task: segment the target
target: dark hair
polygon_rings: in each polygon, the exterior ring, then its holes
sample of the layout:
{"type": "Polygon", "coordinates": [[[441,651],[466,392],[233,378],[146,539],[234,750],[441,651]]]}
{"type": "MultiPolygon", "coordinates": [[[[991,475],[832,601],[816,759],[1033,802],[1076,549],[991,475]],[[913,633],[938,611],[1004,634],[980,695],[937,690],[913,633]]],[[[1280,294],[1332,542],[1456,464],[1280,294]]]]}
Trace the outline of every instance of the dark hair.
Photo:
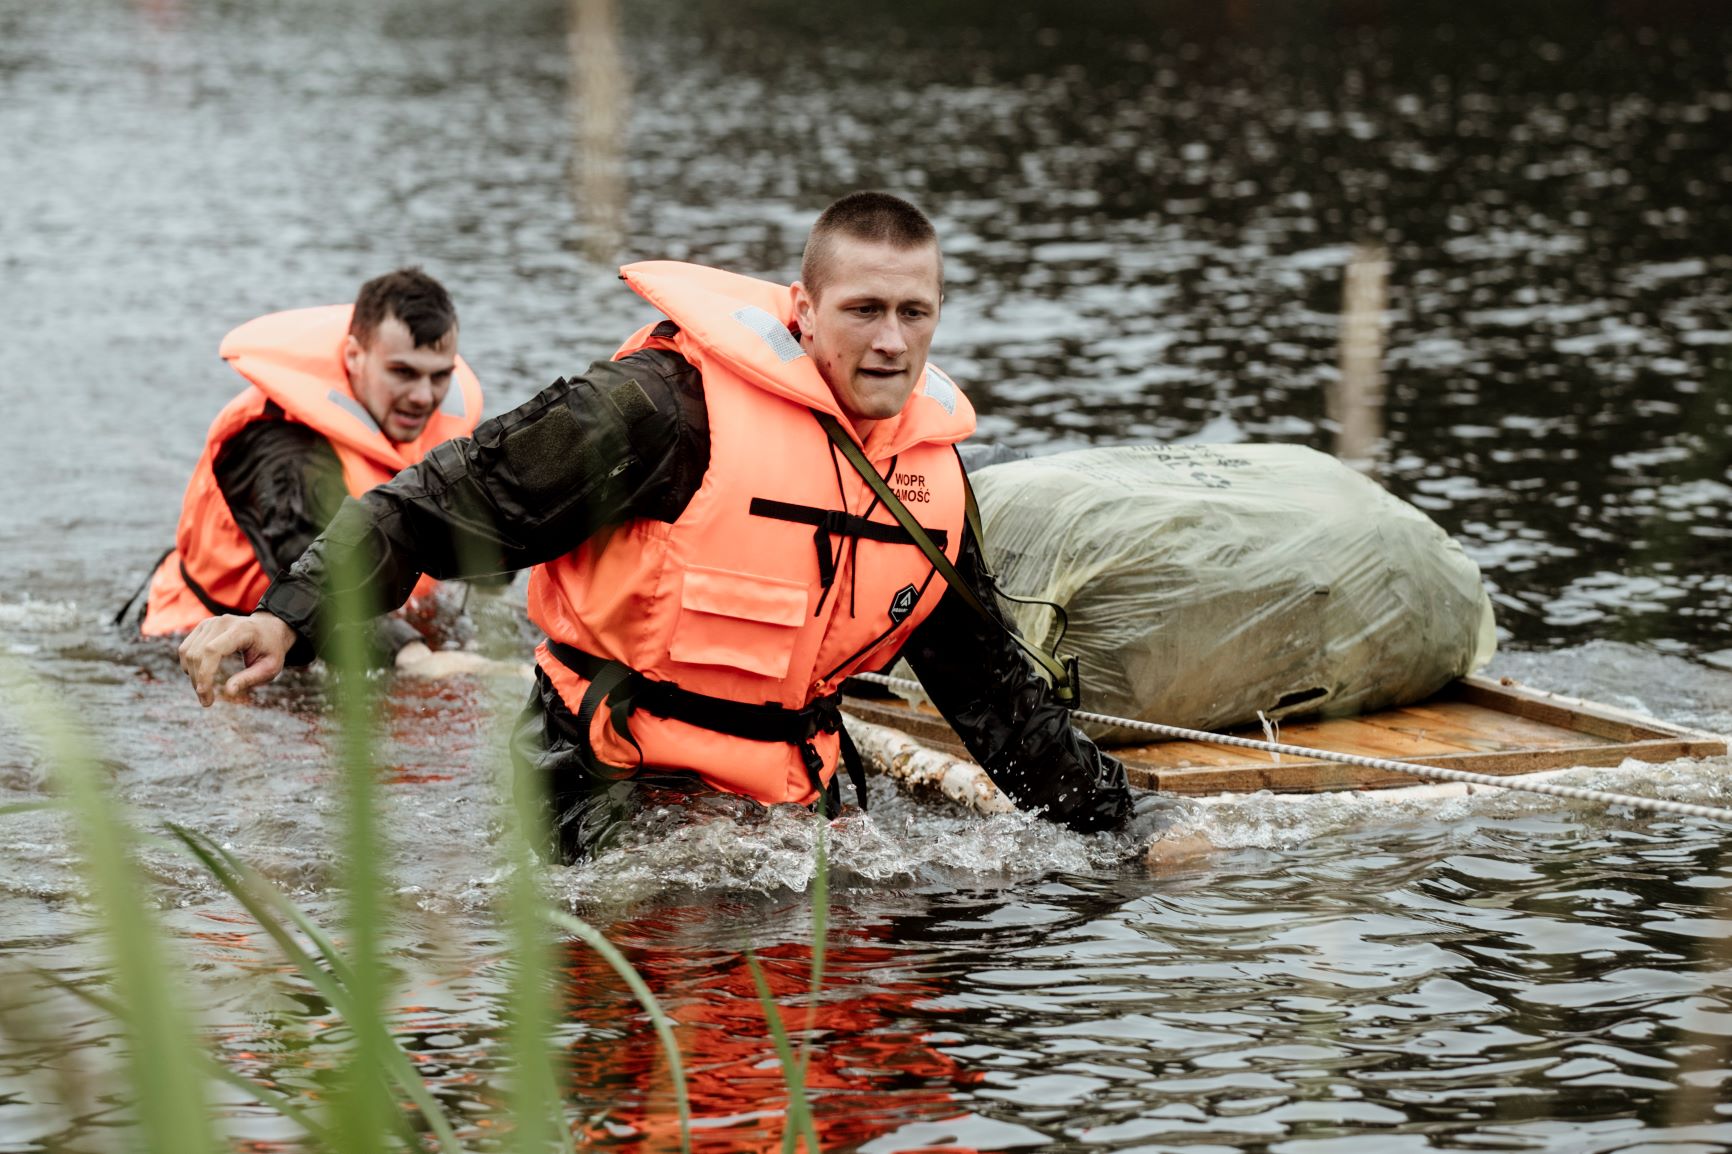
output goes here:
{"type": "MultiPolygon", "coordinates": [[[[931,245],[936,252],[939,242],[931,221],[912,203],[890,194],[876,191],[859,191],[841,197],[826,208],[812,227],[803,253],[800,278],[808,294],[816,299],[829,275],[835,239],[844,236],[906,250],[931,245]]],[[[939,275],[942,288],[942,259],[940,255],[939,275]]]]}
{"type": "Polygon", "coordinates": [[[357,296],[349,333],[363,344],[367,344],[380,325],[393,315],[408,328],[417,348],[437,345],[457,324],[456,310],[444,286],[417,267],[404,267],[369,280],[361,288],[357,296]]]}

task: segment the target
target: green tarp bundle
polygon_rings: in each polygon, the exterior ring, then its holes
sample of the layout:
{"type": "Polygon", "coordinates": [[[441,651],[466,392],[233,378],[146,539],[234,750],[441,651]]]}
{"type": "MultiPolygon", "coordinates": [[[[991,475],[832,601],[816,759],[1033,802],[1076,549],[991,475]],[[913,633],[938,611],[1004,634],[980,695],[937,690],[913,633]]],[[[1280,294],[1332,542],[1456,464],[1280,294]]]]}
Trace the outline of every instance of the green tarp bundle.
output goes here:
{"type": "MultiPolygon", "coordinates": [[[[1419,700],[1489,660],[1496,643],[1492,609],[1475,564],[1430,518],[1333,458],[1298,445],[1116,446],[1020,460],[981,469],[973,475],[992,565],[1006,593],[1058,603],[1070,617],[1061,652],[1080,656],[1085,710],[1186,727],[1216,729],[1298,714],[1348,715],[1419,700]]],[[[1051,647],[1058,624],[1050,608],[1003,602],[1025,635],[1051,647]]],[[[1108,741],[1137,737],[1094,727],[1092,735],[1108,741]]]]}

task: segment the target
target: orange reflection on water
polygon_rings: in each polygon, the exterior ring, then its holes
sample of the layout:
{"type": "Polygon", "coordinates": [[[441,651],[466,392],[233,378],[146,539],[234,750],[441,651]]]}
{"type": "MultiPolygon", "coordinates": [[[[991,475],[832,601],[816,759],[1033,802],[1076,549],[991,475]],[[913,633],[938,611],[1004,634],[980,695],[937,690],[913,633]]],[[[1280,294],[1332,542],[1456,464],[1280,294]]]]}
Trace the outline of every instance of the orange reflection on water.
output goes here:
{"type": "MultiPolygon", "coordinates": [[[[784,943],[757,955],[792,1046],[809,1054],[806,1084],[822,1149],[851,1149],[915,1122],[941,1122],[964,1112],[951,1092],[981,1080],[981,1073],[964,1069],[928,1042],[930,1002],[944,992],[930,976],[913,973],[898,950],[876,945],[835,945],[826,950],[824,987],[815,1007],[810,991],[811,949],[806,944],[784,943]]],[[[675,1022],[693,1114],[693,1150],[780,1151],[788,1101],[786,1082],[745,955],[708,948],[653,947],[625,951],[675,1022]]],[[[678,1150],[679,1123],[665,1056],[644,1013],[611,968],[588,948],[574,943],[566,957],[567,1014],[597,1028],[569,1047],[565,1074],[571,1097],[591,1103],[585,1135],[599,1148],[641,1151],[678,1150]]],[[[971,1148],[943,1144],[898,1149],[971,1153],[971,1148]]]]}

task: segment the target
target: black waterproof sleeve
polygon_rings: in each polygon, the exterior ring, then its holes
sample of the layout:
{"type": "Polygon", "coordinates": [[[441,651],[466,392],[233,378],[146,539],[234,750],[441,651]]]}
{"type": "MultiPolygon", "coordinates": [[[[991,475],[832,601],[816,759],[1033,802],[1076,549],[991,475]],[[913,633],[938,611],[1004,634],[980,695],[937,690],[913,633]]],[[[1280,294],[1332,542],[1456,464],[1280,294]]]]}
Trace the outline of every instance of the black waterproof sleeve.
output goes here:
{"type": "MultiPolygon", "coordinates": [[[[273,403],[262,418],[244,427],[225,442],[213,462],[213,475],[232,515],[265,572],[274,578],[292,565],[332,519],[348,495],[340,459],[327,439],[309,426],[285,420],[273,403]]],[[[387,663],[405,644],[420,639],[415,627],[398,617],[379,617],[373,622],[369,650],[387,663]]]]}
{"type": "Polygon", "coordinates": [[[269,589],[260,606],[287,622],[301,638],[289,660],[303,663],[325,645],[323,609],[341,597],[363,591],[377,603],[400,604],[422,572],[440,579],[472,578],[512,571],[556,558],[577,547],[600,528],[643,517],[671,522],[681,514],[709,466],[709,433],[698,372],[671,350],[646,349],[618,361],[597,362],[582,377],[557,381],[524,405],[480,424],[472,437],[439,444],[421,462],[359,498],[345,501],[323,535],[269,589]]]}
{"type": "MultiPolygon", "coordinates": [[[[1130,812],[1130,796],[1123,766],[1071,725],[1069,710],[1054,700],[1050,688],[1004,631],[1012,626],[988,624],[959,596],[948,590],[933,613],[916,630],[902,651],[935,704],[994,782],[1019,808],[1043,810],[1046,817],[1083,833],[1117,826],[1130,812]]],[[[1002,616],[985,573],[978,542],[966,531],[955,567],[988,607],[1002,616]]]]}
{"type": "Polygon", "coordinates": [[[308,425],[267,417],[243,427],[225,442],[213,461],[213,474],[230,511],[265,572],[274,576],[291,565],[331,520],[347,494],[341,462],[327,439],[308,425]]]}

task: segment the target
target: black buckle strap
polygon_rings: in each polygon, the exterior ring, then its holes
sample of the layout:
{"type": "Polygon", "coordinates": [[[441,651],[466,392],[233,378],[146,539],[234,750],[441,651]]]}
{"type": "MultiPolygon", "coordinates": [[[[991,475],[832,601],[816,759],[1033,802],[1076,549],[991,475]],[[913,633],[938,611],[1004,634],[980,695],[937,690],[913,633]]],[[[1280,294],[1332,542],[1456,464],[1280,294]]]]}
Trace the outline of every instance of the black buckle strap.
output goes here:
{"type": "MultiPolygon", "coordinates": [[[[835,534],[888,543],[919,545],[908,530],[899,524],[874,521],[845,511],[783,502],[755,496],[748,507],[751,515],[817,526],[835,534]]],[[[947,547],[948,535],[944,529],[926,529],[926,534],[941,548],[947,547]]]]}
{"type": "Polygon", "coordinates": [[[826,589],[833,584],[836,573],[836,562],[831,535],[845,533],[847,528],[847,513],[840,511],[829,511],[819,521],[814,533],[814,541],[820,573],[820,582],[826,589]]]}
{"type": "Polygon", "coordinates": [[[247,616],[251,611],[226,605],[214,599],[188,571],[183,558],[179,563],[179,572],[185,584],[206,609],[215,616],[232,615],[247,616]]]}
{"type": "MultiPolygon", "coordinates": [[[[580,756],[586,768],[604,780],[618,780],[628,776],[634,767],[618,772],[601,762],[595,754],[589,738],[592,721],[597,710],[611,695],[637,675],[628,667],[618,662],[607,662],[597,668],[581,701],[576,715],[577,743],[580,756]]],[[[631,744],[638,756],[638,765],[642,765],[642,751],[630,729],[627,719],[635,704],[635,695],[627,689],[610,702],[610,721],[615,731],[631,744]]]]}
{"type": "MultiPolygon", "coordinates": [[[[166,559],[174,550],[174,546],[170,546],[161,553],[146,571],[144,579],[130,596],[122,605],[113,618],[113,626],[118,627],[122,626],[128,614],[146,593],[157,570],[166,559]]],[[[140,617],[140,626],[142,626],[142,611],[140,617]]],[[[182,568],[183,578],[185,573],[184,564],[182,568]]]]}
{"type": "MultiPolygon", "coordinates": [[[[821,585],[827,590],[835,580],[836,566],[832,536],[838,536],[919,547],[919,542],[901,525],[874,521],[842,510],[808,506],[755,496],[748,507],[750,515],[815,526],[814,540],[818,561],[821,585]]],[[[946,547],[948,538],[946,530],[932,529],[925,532],[941,549],[946,547]]]]}
{"type": "Polygon", "coordinates": [[[839,733],[844,758],[861,810],[866,808],[864,773],[858,755],[842,723],[839,691],[817,699],[800,711],[769,703],[756,705],[688,691],[671,682],[653,680],[621,663],[594,655],[549,638],[548,650],[564,665],[590,682],[576,714],[578,749],[588,769],[603,776],[621,777],[614,767],[606,766],[597,759],[588,737],[597,710],[606,702],[613,729],[637,751],[640,766],[644,755],[629,727],[629,714],[640,708],[652,714],[743,739],[798,745],[815,787],[822,790],[822,760],[811,740],[818,733],[839,733]]]}

